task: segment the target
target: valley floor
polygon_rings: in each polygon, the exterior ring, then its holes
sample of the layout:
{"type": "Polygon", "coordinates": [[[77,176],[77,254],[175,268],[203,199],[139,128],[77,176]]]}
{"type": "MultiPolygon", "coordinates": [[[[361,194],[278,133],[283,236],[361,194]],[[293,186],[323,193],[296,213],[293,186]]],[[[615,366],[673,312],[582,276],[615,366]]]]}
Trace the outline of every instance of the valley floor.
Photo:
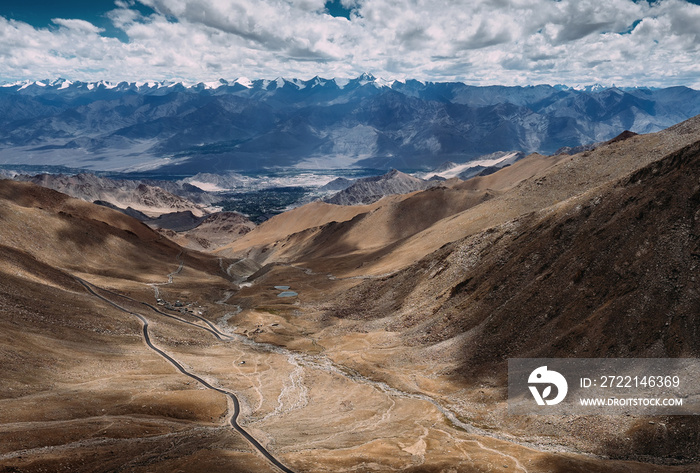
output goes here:
{"type": "MultiPolygon", "coordinates": [[[[331,320],[319,310],[324,298],[357,283],[360,279],[338,279],[291,266],[277,266],[237,293],[225,273],[205,275],[188,265],[188,254],[180,265],[174,257],[170,271],[148,283],[82,274],[86,285],[66,281],[75,308],[47,298],[40,302],[27,292],[15,296],[47,318],[59,306],[82,313],[56,333],[70,332],[67,337],[53,337],[20,330],[14,344],[27,349],[21,362],[52,374],[43,386],[15,374],[0,399],[0,471],[251,471],[280,471],[230,425],[233,403],[221,391],[234,392],[241,405],[240,425],[282,464],[297,472],[387,471],[446,472],[510,471],[523,472],[697,471],[695,467],[651,465],[578,454],[575,444],[544,435],[513,435],[497,428],[504,409],[499,388],[470,386],[449,375],[452,359],[431,359],[429,353],[408,348],[380,321],[359,330],[352,321],[331,320]],[[140,318],[148,322],[151,342],[185,370],[208,384],[195,381],[145,345],[140,318]],[[279,285],[290,286],[299,297],[279,298],[279,285]],[[101,349],[83,340],[85,332],[104,341],[101,349]],[[49,359],[36,358],[44,351],[31,348],[41,344],[49,347],[49,359]]],[[[23,325],[22,309],[11,309],[6,293],[3,310],[10,313],[10,324],[23,325]]]]}

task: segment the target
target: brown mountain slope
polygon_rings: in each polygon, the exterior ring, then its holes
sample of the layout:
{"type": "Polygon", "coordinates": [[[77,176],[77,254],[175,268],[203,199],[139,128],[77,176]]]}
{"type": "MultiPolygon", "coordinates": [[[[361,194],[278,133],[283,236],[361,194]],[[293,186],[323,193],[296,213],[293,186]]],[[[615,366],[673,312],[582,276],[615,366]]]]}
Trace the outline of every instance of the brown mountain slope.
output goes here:
{"type": "Polygon", "coordinates": [[[483,176],[477,176],[462,182],[457,183],[454,188],[460,190],[467,190],[476,191],[490,189],[496,189],[500,191],[504,191],[510,189],[524,180],[542,173],[547,169],[569,157],[565,155],[561,155],[545,156],[535,153],[518,161],[510,166],[501,169],[497,172],[483,176]]]}
{"type": "MultiPolygon", "coordinates": [[[[245,426],[296,472],[349,472],[363,470],[368,462],[378,471],[488,471],[494,463],[512,469],[526,463],[529,472],[573,471],[607,473],[612,465],[574,455],[544,453],[499,439],[469,434],[452,426],[435,406],[422,400],[397,396],[341,372],[325,369],[316,355],[308,365],[303,354],[255,344],[245,337],[217,340],[191,312],[168,310],[158,313],[140,301],[154,303],[154,288],[145,283],[157,283],[160,296],[170,301],[180,298],[215,322],[236,316],[236,323],[259,323],[259,313],[236,314],[223,300],[234,288],[214,273],[220,269],[217,260],[193,253],[173,254],[178,248],[132,221],[40,188],[2,184],[0,239],[23,249],[0,246],[0,471],[93,473],[98,472],[278,472],[229,426],[232,406],[223,395],[186,376],[144,343],[145,328],[135,313],[149,321],[149,340],[191,372],[196,372],[218,388],[238,392],[245,426]],[[110,288],[111,292],[92,286],[93,294],[70,275],[78,269],[84,278],[110,288]],[[83,258],[95,258],[110,268],[74,266],[83,258]],[[23,242],[17,240],[18,221],[28,223],[23,242]],[[123,306],[128,313],[101,299],[97,295],[123,306]],[[132,245],[142,249],[141,255],[131,255],[132,245]],[[161,262],[156,256],[162,251],[167,258],[161,262]],[[114,251],[102,256],[105,246],[114,251]],[[85,255],[71,253],[79,248],[85,255]]],[[[616,463],[613,471],[627,471],[635,464],[616,463]]],[[[308,341],[303,336],[297,339],[299,349],[308,341]]],[[[641,472],[655,471],[642,465],[641,472]]]]}
{"type": "MultiPolygon", "coordinates": [[[[261,224],[244,237],[220,249],[221,254],[234,254],[255,247],[264,247],[284,239],[293,234],[312,228],[321,226],[333,221],[340,222],[349,220],[362,213],[370,212],[378,207],[379,203],[372,204],[365,206],[342,206],[316,201],[275,216],[261,224]]],[[[392,196],[385,198],[392,201],[397,198],[392,196]]]]}
{"type": "Polygon", "coordinates": [[[119,212],[72,198],[58,192],[27,183],[2,180],[0,184],[0,232],[2,245],[30,254],[51,266],[77,271],[131,278],[149,277],[148,271],[154,268],[160,273],[165,267],[165,261],[172,260],[179,251],[178,247],[136,220],[119,212]],[[134,268],[122,268],[122,261],[138,261],[145,274],[134,273],[134,268]]]}
{"type": "Polygon", "coordinates": [[[448,245],[405,270],[386,278],[365,282],[349,292],[351,313],[367,318],[393,316],[402,331],[422,343],[436,343],[467,332],[478,342],[464,348],[465,364],[473,374],[513,356],[639,356],[672,357],[700,355],[700,280],[695,277],[700,261],[700,141],[613,183],[595,189],[548,211],[535,212],[448,245]],[[393,294],[379,303],[372,294],[393,294]]]}
{"type": "Polygon", "coordinates": [[[360,268],[375,259],[390,254],[398,243],[430,227],[438,221],[492,198],[497,192],[492,190],[478,191],[456,191],[448,187],[438,186],[429,190],[415,194],[408,195],[402,200],[382,205],[372,212],[361,214],[346,222],[333,222],[326,225],[293,235],[277,245],[269,257],[286,261],[296,261],[315,269],[334,272],[341,275],[349,269],[360,268]]]}
{"type": "Polygon", "coordinates": [[[532,155],[497,173],[463,182],[456,179],[446,181],[426,191],[388,197],[374,204],[365,206],[338,206],[315,202],[275,217],[262,225],[245,237],[220,250],[220,254],[252,257],[261,264],[267,261],[300,261],[329,270],[342,272],[362,266],[378,257],[390,253],[401,242],[427,229],[440,220],[452,216],[492,198],[537,173],[549,168],[566,156],[547,157],[539,155],[532,155]],[[335,261],[341,262],[341,266],[335,267],[335,261]],[[313,260],[324,260],[320,264],[313,260]]]}
{"type": "MultiPolygon", "coordinates": [[[[470,331],[451,336],[452,325],[430,319],[429,307],[446,313],[465,296],[464,272],[476,261],[473,248],[457,242],[422,262],[456,262],[443,269],[435,265],[428,274],[422,265],[346,292],[361,280],[342,280],[284,265],[270,266],[240,292],[225,274],[226,261],[180,249],[146,227],[118,213],[72,200],[48,190],[0,183],[0,299],[0,471],[138,472],[205,471],[263,472],[276,470],[229,427],[232,404],[221,394],[188,377],[145,344],[143,319],[148,320],[150,341],[211,384],[239,394],[242,424],[295,472],[409,471],[422,472],[526,471],[532,473],[606,472],[696,472],[690,437],[698,428],[689,421],[683,428],[670,422],[664,442],[649,442],[649,424],[625,431],[610,422],[532,424],[503,421],[499,377],[468,370],[462,350],[470,331]],[[558,446],[561,442],[582,451],[601,451],[632,459],[632,454],[651,452],[654,461],[686,463],[671,467],[579,455],[558,446]],[[170,302],[180,299],[185,307],[157,312],[141,302],[154,304],[156,288],[160,297],[170,302]],[[122,305],[128,314],[90,292],[69,274],[74,272],[111,292],[94,288],[95,294],[122,305]],[[358,310],[368,303],[388,311],[367,317],[358,310]],[[289,284],[299,295],[280,299],[278,284],[289,284]],[[421,325],[442,337],[432,341],[415,331],[421,325]],[[483,432],[463,423],[488,427],[483,432]],[[540,441],[550,445],[546,452],[539,448],[540,441]],[[560,437],[542,440],[543,433],[560,437]],[[275,345],[255,344],[255,339],[275,345]],[[399,391],[377,381],[387,381],[399,391]]],[[[484,244],[495,244],[488,235],[506,232],[497,229],[479,236],[484,244]]],[[[556,211],[526,218],[545,221],[556,211]]]]}
{"type": "MultiPolygon", "coordinates": [[[[331,304],[326,316],[352,319],[399,335],[405,355],[382,361],[383,371],[397,373],[407,369],[402,357],[428,358],[445,367],[442,374],[467,390],[487,386],[504,402],[508,358],[533,357],[700,357],[700,282],[697,276],[700,263],[700,140],[617,181],[596,188],[550,209],[532,213],[450,244],[417,263],[387,278],[366,281],[344,294],[340,303],[331,304]]],[[[536,421],[526,426],[508,415],[492,413],[488,421],[524,436],[535,435],[539,429],[550,429],[559,440],[601,454],[624,457],[647,455],[698,462],[700,419],[681,417],[659,419],[668,430],[662,439],[646,419],[618,418],[590,423],[584,417],[572,423],[567,419],[548,419],[549,428],[536,421]]],[[[463,394],[449,401],[464,404],[463,394]]],[[[447,392],[444,384],[435,394],[447,392]]]]}

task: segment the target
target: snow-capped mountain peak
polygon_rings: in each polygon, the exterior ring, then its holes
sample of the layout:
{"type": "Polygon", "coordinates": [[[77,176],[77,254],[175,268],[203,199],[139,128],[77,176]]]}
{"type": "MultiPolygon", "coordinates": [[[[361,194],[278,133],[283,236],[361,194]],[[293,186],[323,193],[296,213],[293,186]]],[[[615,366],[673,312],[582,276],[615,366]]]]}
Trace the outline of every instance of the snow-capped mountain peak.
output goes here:
{"type": "Polygon", "coordinates": [[[609,88],[599,83],[596,83],[591,85],[587,85],[579,84],[572,87],[573,90],[588,92],[597,92],[607,88],[609,88]]]}
{"type": "Polygon", "coordinates": [[[228,81],[226,81],[226,80],[222,78],[217,81],[207,82],[203,83],[205,89],[215,90],[216,89],[220,88],[220,87],[229,85],[228,81]]]}
{"type": "Polygon", "coordinates": [[[233,82],[249,89],[253,87],[253,81],[246,77],[239,77],[233,82]]]}
{"type": "Polygon", "coordinates": [[[307,83],[310,87],[325,86],[328,82],[329,81],[318,76],[315,76],[307,82],[307,83]]]}

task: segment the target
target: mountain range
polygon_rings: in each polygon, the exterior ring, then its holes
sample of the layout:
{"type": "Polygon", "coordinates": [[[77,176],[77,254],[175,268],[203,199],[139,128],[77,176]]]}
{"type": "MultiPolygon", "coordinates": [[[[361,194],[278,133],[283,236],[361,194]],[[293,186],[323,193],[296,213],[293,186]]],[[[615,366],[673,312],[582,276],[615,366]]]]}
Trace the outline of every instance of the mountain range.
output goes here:
{"type": "Polygon", "coordinates": [[[601,87],[576,88],[542,85],[525,87],[473,86],[462,83],[435,83],[412,80],[388,82],[366,74],[351,80],[329,79],[223,80],[213,83],[89,83],[60,80],[6,84],[0,87],[0,164],[68,165],[93,170],[147,171],[183,175],[230,170],[250,170],[278,166],[323,169],[354,166],[379,169],[428,170],[448,161],[460,164],[490,153],[514,150],[550,154],[563,147],[571,148],[611,139],[626,129],[640,134],[657,131],[700,113],[700,92],[683,86],[662,89],[601,87]]]}

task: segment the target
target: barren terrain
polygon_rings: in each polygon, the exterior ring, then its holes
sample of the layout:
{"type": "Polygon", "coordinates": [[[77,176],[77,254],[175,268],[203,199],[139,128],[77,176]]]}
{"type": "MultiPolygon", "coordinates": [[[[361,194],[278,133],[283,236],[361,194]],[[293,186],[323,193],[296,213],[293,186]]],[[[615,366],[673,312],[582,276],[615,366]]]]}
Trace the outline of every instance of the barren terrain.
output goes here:
{"type": "Polygon", "coordinates": [[[186,471],[280,471],[280,467],[299,472],[389,471],[428,472],[699,472],[700,425],[695,418],[528,417],[507,415],[504,362],[511,356],[698,356],[698,265],[700,120],[696,119],[658,134],[635,137],[575,156],[543,157],[534,155],[489,176],[383,200],[365,208],[315,204],[275,217],[215,255],[186,250],[127,216],[31,185],[0,180],[0,471],[186,471]],[[241,413],[232,424],[236,398],[241,413]]]}

